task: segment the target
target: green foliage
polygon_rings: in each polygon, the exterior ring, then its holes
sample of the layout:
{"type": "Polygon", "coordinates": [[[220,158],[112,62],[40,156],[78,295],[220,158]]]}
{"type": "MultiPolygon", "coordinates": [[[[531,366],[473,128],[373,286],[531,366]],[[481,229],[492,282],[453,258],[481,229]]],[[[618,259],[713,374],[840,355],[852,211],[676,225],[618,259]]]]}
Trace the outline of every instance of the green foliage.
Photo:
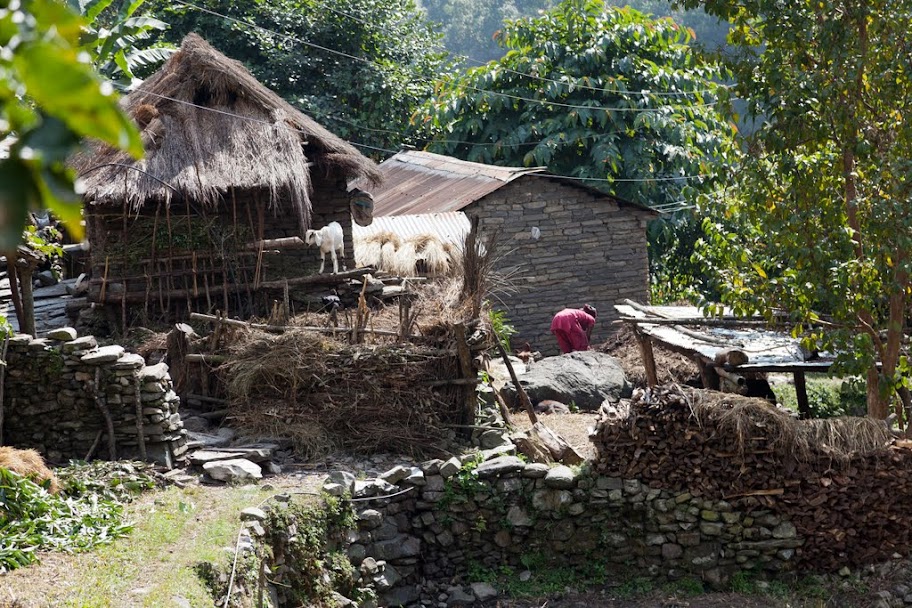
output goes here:
{"type": "MultiPolygon", "coordinates": [[[[289,0],[237,3],[220,0],[203,0],[195,4],[205,9],[227,15],[229,19],[165,0],[155,0],[156,12],[172,25],[163,39],[176,44],[189,32],[197,32],[227,56],[244,63],[261,82],[343,138],[378,148],[397,149],[402,143],[417,143],[408,136],[409,119],[414,110],[431,93],[435,77],[450,65],[446,54],[439,48],[440,38],[412,0],[336,0],[329,4],[322,0],[289,0]]],[[[375,153],[369,146],[364,153],[375,153]]]]}
{"type": "MultiPolygon", "coordinates": [[[[843,379],[823,377],[817,377],[810,375],[807,379],[807,389],[809,406],[812,418],[829,418],[843,416],[864,416],[866,412],[866,389],[864,381],[856,377],[850,377],[843,379]]],[[[775,390],[780,402],[786,407],[794,411],[798,410],[797,400],[793,386],[776,385],[775,390]]]]}
{"type": "Polygon", "coordinates": [[[528,552],[520,556],[521,563],[533,575],[526,581],[521,581],[514,569],[504,566],[495,571],[480,572],[478,580],[495,584],[513,598],[532,597],[540,597],[556,593],[562,593],[568,589],[584,589],[604,584],[607,579],[608,571],[607,563],[603,559],[593,558],[584,563],[570,566],[563,563],[556,563],[540,552],[528,552]]]}
{"type": "Polygon", "coordinates": [[[0,46],[5,50],[0,55],[0,146],[9,147],[8,157],[0,159],[0,250],[7,250],[19,244],[28,209],[48,208],[66,224],[76,238],[81,237],[79,200],[74,190],[71,172],[65,166],[65,159],[83,137],[96,138],[140,157],[143,151],[138,132],[117,105],[117,99],[82,56],[79,39],[86,22],[56,0],[22,0],[0,10],[0,46]]]}
{"type": "MultiPolygon", "coordinates": [[[[704,60],[690,48],[690,33],[669,19],[653,20],[633,10],[608,7],[600,0],[581,2],[568,0],[538,17],[509,21],[497,37],[507,53],[501,59],[443,80],[439,94],[416,113],[416,121],[426,127],[431,137],[430,150],[477,162],[514,166],[545,166],[554,174],[581,178],[581,182],[627,200],[655,207],[694,201],[698,193],[714,192],[721,180],[733,151],[733,129],[718,111],[726,105],[726,90],[716,82],[726,74],[719,66],[704,60]]],[[[688,263],[696,234],[674,236],[660,226],[650,230],[650,252],[653,270],[668,264],[669,270],[656,276],[675,285],[673,298],[688,278],[703,274],[678,262],[688,263]]]]}
{"type": "Polygon", "coordinates": [[[45,488],[6,469],[0,467],[0,573],[37,562],[36,551],[58,551],[73,552],[89,550],[125,535],[132,530],[132,525],[122,520],[122,503],[131,499],[137,493],[153,485],[150,477],[134,473],[132,481],[124,482],[121,476],[98,479],[86,464],[59,471],[63,489],[56,495],[49,494],[45,488]]]}
{"type": "Polygon", "coordinates": [[[505,311],[492,309],[489,314],[493,332],[494,332],[501,344],[508,353],[512,353],[510,338],[517,333],[514,326],[510,323],[505,311]]]}
{"type": "Polygon", "coordinates": [[[99,73],[124,85],[130,85],[136,76],[135,71],[139,69],[151,70],[167,59],[175,51],[161,46],[148,46],[153,33],[167,30],[167,24],[149,15],[137,15],[138,10],[145,4],[145,0],[67,0],[72,10],[84,16],[88,22],[84,28],[79,40],[80,48],[90,54],[99,73]]]}
{"type": "MultiPolygon", "coordinates": [[[[873,368],[876,359],[883,363],[877,388],[883,397],[903,379],[896,369],[908,295],[912,285],[912,232],[911,179],[912,118],[906,110],[912,100],[912,76],[907,53],[896,52],[912,43],[912,1],[876,0],[860,3],[838,0],[783,5],[773,0],[744,3],[726,0],[685,0],[684,6],[703,5],[708,11],[733,22],[731,40],[742,48],[737,61],[732,62],[739,95],[750,101],[749,112],[766,120],[750,142],[730,193],[705,205],[707,238],[702,253],[719,275],[723,301],[740,314],[787,312],[796,330],[815,348],[840,353],[841,372],[862,373],[873,368]],[[829,323],[826,333],[808,329],[824,314],[829,323]]],[[[873,415],[885,416],[881,404],[871,403],[873,415]]]]}
{"type": "Polygon", "coordinates": [[[626,599],[633,598],[651,593],[654,588],[654,584],[653,580],[647,577],[633,577],[621,584],[616,590],[616,594],[619,598],[626,599]]]}

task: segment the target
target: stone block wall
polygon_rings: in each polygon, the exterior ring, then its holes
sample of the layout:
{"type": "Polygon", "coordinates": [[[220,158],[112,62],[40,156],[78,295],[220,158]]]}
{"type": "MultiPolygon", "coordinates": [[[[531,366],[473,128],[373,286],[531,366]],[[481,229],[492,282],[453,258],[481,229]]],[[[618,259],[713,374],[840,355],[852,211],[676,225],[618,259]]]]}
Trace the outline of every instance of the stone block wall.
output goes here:
{"type": "Polygon", "coordinates": [[[9,342],[3,404],[4,410],[3,445],[36,449],[52,462],[64,462],[69,459],[84,459],[95,443],[94,458],[109,458],[107,424],[99,402],[107,408],[113,423],[117,458],[138,458],[140,454],[138,416],[141,421],[148,459],[169,466],[186,451],[186,435],[178,411],[179,399],[172,389],[168,368],[162,363],[148,367],[141,356],[127,352],[117,345],[99,347],[93,336],[76,337],[75,331],[66,328],[49,333],[49,338],[33,339],[27,335],[15,335],[9,342]]]}
{"type": "Polygon", "coordinates": [[[774,575],[793,568],[795,549],[805,543],[790,522],[748,501],[709,500],[686,492],[673,492],[651,488],[636,480],[597,476],[586,467],[580,469],[524,463],[509,446],[483,452],[480,463],[469,458],[430,461],[418,467],[396,467],[376,480],[356,480],[343,474],[332,475],[324,488],[331,493],[350,491],[357,502],[359,529],[349,535],[348,555],[361,574],[361,584],[375,586],[381,593],[381,605],[410,605],[450,592],[453,580],[471,584],[468,573],[484,569],[500,573],[506,565],[518,573],[531,568],[598,564],[611,572],[635,567],[642,575],[667,580],[691,575],[712,584],[722,584],[735,573],[744,570],[774,575]],[[403,493],[389,499],[369,498],[403,493]]]}
{"type": "Polygon", "coordinates": [[[557,344],[550,332],[550,322],[553,315],[564,307],[580,307],[587,302],[598,308],[599,318],[593,333],[593,343],[601,343],[612,333],[610,321],[617,316],[611,305],[626,298],[643,302],[648,299],[648,264],[646,226],[652,214],[632,205],[620,204],[610,197],[596,195],[588,190],[547,178],[528,176],[517,180],[463,209],[467,214],[478,216],[483,230],[501,229],[501,251],[507,252],[499,265],[501,270],[512,267],[518,271],[512,282],[517,292],[503,297],[503,302],[494,302],[495,308],[503,308],[518,331],[515,341],[527,340],[537,349],[546,354],[558,354],[557,344]],[[541,232],[538,239],[533,238],[533,226],[541,232]]]}

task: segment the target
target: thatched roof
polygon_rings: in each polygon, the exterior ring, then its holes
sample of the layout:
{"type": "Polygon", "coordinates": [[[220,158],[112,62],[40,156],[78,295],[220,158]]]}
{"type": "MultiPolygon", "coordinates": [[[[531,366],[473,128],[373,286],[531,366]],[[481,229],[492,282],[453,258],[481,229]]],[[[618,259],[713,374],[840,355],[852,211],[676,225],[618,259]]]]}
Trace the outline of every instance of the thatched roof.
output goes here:
{"type": "Polygon", "coordinates": [[[196,34],[190,34],[164,66],[121,102],[141,130],[146,156],[137,162],[125,153],[98,142],[74,159],[73,165],[85,185],[85,201],[90,204],[122,206],[126,202],[134,211],[149,203],[185,200],[209,206],[217,205],[233,189],[238,193],[254,191],[274,209],[290,206],[297,212],[304,227],[310,225],[310,190],[313,171],[344,179],[365,178],[377,184],[381,178],[375,164],[350,145],[297,110],[259,82],[241,64],[222,55],[196,34]]]}

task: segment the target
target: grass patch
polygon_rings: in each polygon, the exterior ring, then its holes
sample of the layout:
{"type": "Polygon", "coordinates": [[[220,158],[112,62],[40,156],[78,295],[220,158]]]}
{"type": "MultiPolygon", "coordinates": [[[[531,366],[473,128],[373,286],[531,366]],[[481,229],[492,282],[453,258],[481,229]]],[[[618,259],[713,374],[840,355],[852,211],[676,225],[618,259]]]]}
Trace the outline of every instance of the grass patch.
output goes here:
{"type": "MultiPolygon", "coordinates": [[[[851,377],[847,378],[836,378],[823,374],[806,374],[808,398],[812,418],[831,418],[841,416],[864,416],[866,412],[866,388],[863,380],[851,377]]],[[[773,388],[779,402],[785,407],[793,411],[798,411],[798,406],[795,388],[792,383],[776,383],[773,388]]]]}

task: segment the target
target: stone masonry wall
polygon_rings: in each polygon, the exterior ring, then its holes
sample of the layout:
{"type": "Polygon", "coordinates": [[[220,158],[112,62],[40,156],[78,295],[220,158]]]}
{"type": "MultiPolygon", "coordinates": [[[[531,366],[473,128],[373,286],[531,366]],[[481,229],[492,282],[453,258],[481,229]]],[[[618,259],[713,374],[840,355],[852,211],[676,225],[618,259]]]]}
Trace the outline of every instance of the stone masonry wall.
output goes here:
{"type": "Polygon", "coordinates": [[[550,322],[553,315],[564,307],[580,307],[587,302],[598,308],[599,318],[593,333],[593,343],[603,342],[611,333],[610,321],[617,316],[611,305],[626,298],[645,302],[648,297],[648,267],[646,225],[651,216],[641,209],[617,203],[609,197],[596,195],[584,189],[541,177],[528,176],[519,179],[474,203],[464,210],[467,214],[480,216],[482,229],[502,228],[501,251],[508,252],[499,267],[516,267],[520,273],[512,279],[516,292],[494,303],[495,308],[504,308],[518,333],[514,341],[528,340],[535,348],[546,354],[558,354],[557,344],[550,332],[550,322]],[[537,227],[542,234],[537,240],[532,237],[532,227],[537,227]]]}
{"type": "Polygon", "coordinates": [[[349,535],[348,555],[359,571],[362,584],[378,589],[382,606],[413,605],[435,599],[439,593],[459,594],[452,583],[472,583],[468,573],[482,569],[499,572],[508,565],[514,572],[536,577],[536,568],[597,564],[611,572],[631,568],[659,580],[695,576],[712,585],[724,583],[734,573],[745,570],[773,575],[792,569],[795,549],[804,543],[793,525],[749,500],[709,500],[684,492],[671,492],[647,487],[636,480],[597,476],[585,467],[574,470],[562,465],[527,464],[513,454],[513,446],[504,446],[473,456],[426,462],[419,467],[396,467],[374,480],[356,480],[349,473],[333,473],[323,489],[332,494],[350,493],[356,499],[407,492],[393,497],[358,503],[359,529],[349,535]]]}
{"type": "Polygon", "coordinates": [[[143,433],[146,441],[147,458],[168,466],[186,451],[186,435],[178,411],[179,397],[173,392],[167,366],[163,363],[148,367],[141,356],[126,352],[118,345],[99,347],[93,336],[76,337],[75,330],[64,328],[50,332],[49,338],[33,339],[27,335],[16,335],[10,339],[3,401],[4,413],[3,444],[36,449],[52,462],[85,458],[100,432],[104,431],[94,453],[96,458],[108,458],[107,424],[97,400],[106,405],[113,422],[118,458],[139,458],[136,398],[140,401],[143,433]]]}

